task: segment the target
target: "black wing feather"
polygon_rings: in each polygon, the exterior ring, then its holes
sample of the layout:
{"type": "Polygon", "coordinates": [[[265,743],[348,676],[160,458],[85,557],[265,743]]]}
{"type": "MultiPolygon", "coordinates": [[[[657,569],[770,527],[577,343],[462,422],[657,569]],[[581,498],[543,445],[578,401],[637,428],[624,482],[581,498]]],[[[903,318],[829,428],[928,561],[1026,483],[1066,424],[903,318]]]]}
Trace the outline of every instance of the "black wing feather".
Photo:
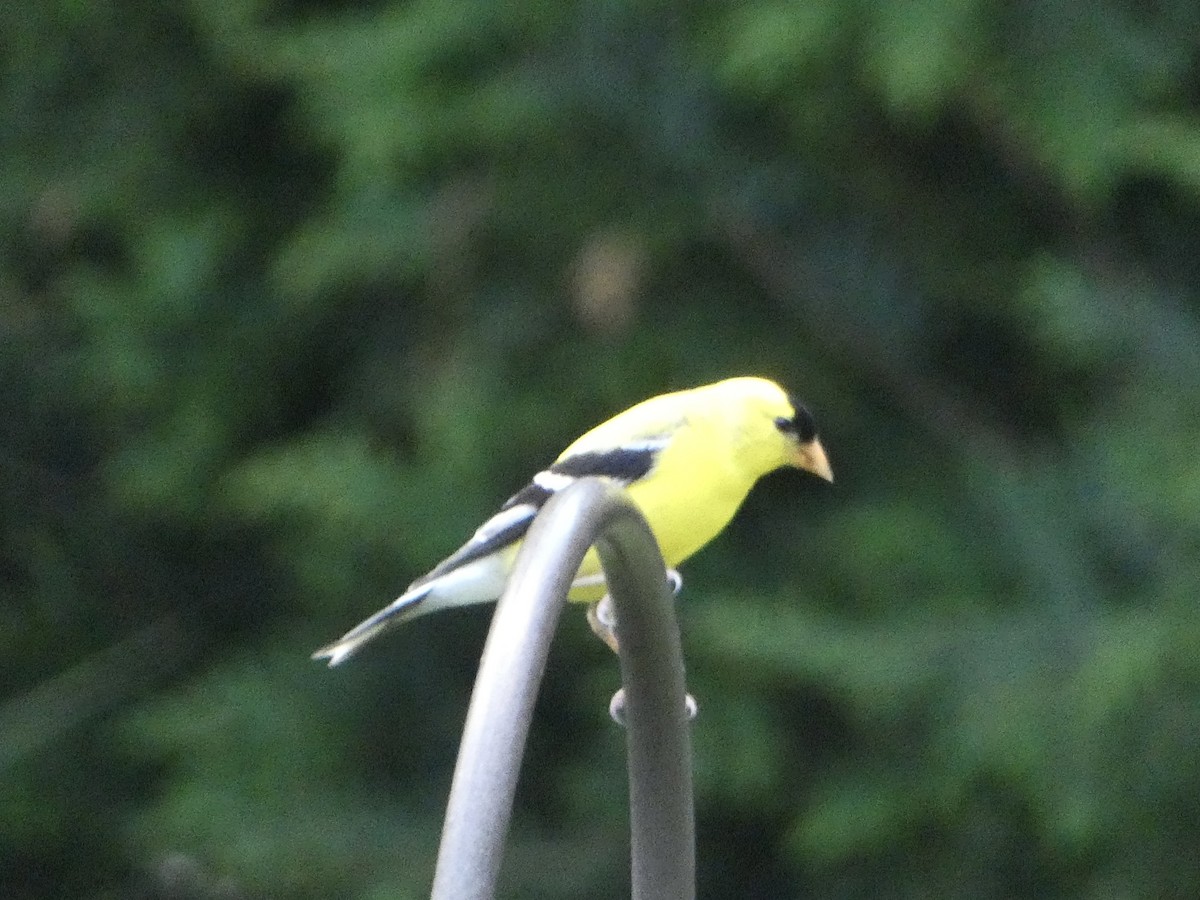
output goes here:
{"type": "MultiPolygon", "coordinates": [[[[558,488],[540,485],[536,479],[508,499],[497,514],[482,525],[467,543],[410,586],[410,590],[507,547],[524,537],[536,515],[558,488]]],[[[636,447],[581,453],[555,463],[546,470],[550,475],[571,480],[591,476],[607,477],[626,485],[646,476],[650,472],[665,441],[653,441],[636,447]]]]}
{"type": "Polygon", "coordinates": [[[468,542],[411,585],[411,589],[504,548],[523,538],[537,513],[554,492],[531,482],[506,501],[499,512],[480,527],[468,542]]]}
{"type": "Polygon", "coordinates": [[[577,478],[592,476],[608,477],[627,485],[645,476],[651,471],[660,448],[653,446],[633,448],[626,448],[577,454],[552,465],[548,470],[554,474],[577,478]]]}

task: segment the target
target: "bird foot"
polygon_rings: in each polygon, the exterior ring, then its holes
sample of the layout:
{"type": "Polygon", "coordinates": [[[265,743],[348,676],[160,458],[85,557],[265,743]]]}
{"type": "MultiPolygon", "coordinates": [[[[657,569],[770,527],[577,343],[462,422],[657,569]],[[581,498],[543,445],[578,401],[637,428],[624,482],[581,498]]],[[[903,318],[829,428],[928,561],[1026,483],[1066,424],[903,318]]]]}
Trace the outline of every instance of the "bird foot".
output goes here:
{"type": "MultiPolygon", "coordinates": [[[[609,709],[610,716],[620,727],[626,727],[625,712],[625,693],[622,687],[613,696],[610,702],[609,709]]],[[[693,721],[698,713],[698,705],[693,696],[689,693],[685,695],[685,710],[687,721],[693,721]]]]}
{"type": "MultiPolygon", "coordinates": [[[[606,594],[602,599],[587,608],[587,620],[594,634],[598,637],[615,653],[619,652],[619,643],[616,632],[617,626],[615,609],[610,596],[606,594]]],[[[678,596],[683,584],[682,577],[678,571],[670,569],[666,572],[668,584],[674,596],[678,596]]]]}
{"type": "Polygon", "coordinates": [[[683,582],[682,575],[676,570],[672,569],[668,569],[666,573],[668,582],[673,594],[677,596],[681,591],[683,582]]]}
{"type": "Polygon", "coordinates": [[[601,600],[587,607],[587,621],[593,632],[597,636],[615,653],[619,653],[619,645],[616,630],[616,620],[615,611],[610,596],[606,594],[601,600]]]}

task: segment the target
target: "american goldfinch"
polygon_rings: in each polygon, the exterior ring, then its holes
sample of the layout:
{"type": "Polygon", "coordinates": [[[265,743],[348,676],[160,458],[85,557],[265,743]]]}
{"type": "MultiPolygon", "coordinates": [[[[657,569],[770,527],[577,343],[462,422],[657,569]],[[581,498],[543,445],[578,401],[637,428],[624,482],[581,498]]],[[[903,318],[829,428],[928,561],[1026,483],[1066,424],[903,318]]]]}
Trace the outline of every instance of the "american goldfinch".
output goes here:
{"type": "MultiPolygon", "coordinates": [[[[337,666],[386,628],[435,610],[496,600],[502,592],[519,546],[535,515],[551,496],[580,478],[598,475],[624,487],[655,533],[666,565],[672,570],[723,531],[759,477],[785,466],[795,466],[832,482],[832,472],[810,412],[772,381],[756,377],[738,377],[691,389],[657,396],[635,405],[584,434],[483,524],[466,544],[414,583],[397,599],[330,644],[312,655],[337,666]]],[[[594,602],[604,594],[603,573],[594,548],[583,560],[569,597],[572,601],[594,602]]]]}

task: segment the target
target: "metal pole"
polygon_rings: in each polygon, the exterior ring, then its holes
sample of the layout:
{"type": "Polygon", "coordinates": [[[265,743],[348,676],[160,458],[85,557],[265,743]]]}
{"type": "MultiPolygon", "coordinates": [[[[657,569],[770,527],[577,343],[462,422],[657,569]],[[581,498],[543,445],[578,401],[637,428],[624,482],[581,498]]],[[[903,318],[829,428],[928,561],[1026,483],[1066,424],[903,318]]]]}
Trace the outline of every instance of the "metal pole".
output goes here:
{"type": "Polygon", "coordinates": [[[690,742],[684,706],[683,667],[673,607],[658,547],[646,523],[622,491],[597,479],[584,479],[553,498],[532,524],[493,619],[466,722],[442,835],[431,900],[493,900],[524,746],[553,631],[579,564],[590,545],[597,544],[617,613],[628,732],[631,813],[633,897],[637,900],[691,900],[694,896],[694,824],[692,803],[690,742]]]}
{"type": "Polygon", "coordinates": [[[616,517],[599,537],[598,545],[615,611],[625,703],[630,799],[632,900],[691,900],[695,895],[695,854],[690,733],[680,638],[674,612],[674,596],[668,586],[660,553],[641,515],[616,517]]]}

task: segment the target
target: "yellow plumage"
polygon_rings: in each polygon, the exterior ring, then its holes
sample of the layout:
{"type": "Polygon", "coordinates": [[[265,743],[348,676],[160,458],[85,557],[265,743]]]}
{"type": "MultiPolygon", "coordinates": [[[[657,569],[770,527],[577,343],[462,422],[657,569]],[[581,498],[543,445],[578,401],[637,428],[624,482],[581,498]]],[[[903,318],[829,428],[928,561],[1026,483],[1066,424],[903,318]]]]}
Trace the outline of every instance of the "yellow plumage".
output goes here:
{"type": "MultiPolygon", "coordinates": [[[[538,473],[527,487],[512,497],[461,549],[412,585],[401,597],[313,656],[337,665],[388,626],[440,608],[493,600],[499,597],[527,526],[548,497],[580,477],[601,476],[622,484],[653,530],[667,565],[673,569],[721,533],[760,476],[785,466],[796,466],[832,481],[832,474],[810,414],[772,380],[744,377],[650,398],[594,428],[572,443],[549,468],[538,473]]],[[[598,556],[591,550],[584,560],[569,599],[592,602],[604,594],[598,556]]]]}

